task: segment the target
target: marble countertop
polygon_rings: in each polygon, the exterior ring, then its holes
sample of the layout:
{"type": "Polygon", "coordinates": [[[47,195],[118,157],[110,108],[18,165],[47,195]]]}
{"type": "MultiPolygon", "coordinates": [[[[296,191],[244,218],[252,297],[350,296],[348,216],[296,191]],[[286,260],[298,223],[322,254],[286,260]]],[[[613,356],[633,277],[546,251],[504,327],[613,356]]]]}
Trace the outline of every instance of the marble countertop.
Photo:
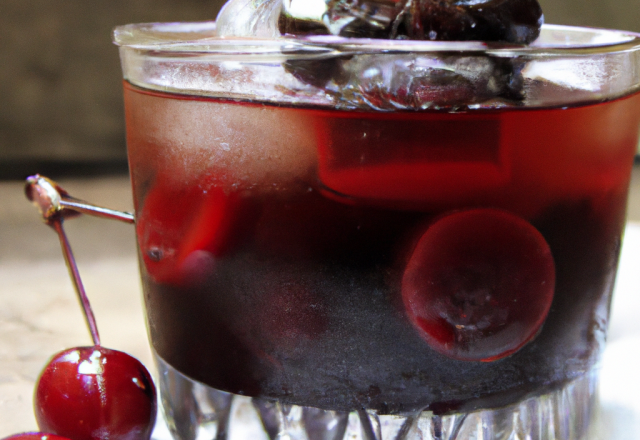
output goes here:
{"type": "MultiPolygon", "coordinates": [[[[55,233],[41,223],[37,213],[23,196],[22,182],[0,182],[0,198],[3,204],[0,221],[0,438],[16,433],[37,429],[32,407],[32,396],[34,384],[41,369],[51,355],[66,348],[91,344],[90,339],[68,277],[55,233]]],[[[65,225],[75,253],[83,280],[97,318],[103,344],[132,354],[153,370],[151,355],[146,337],[134,240],[134,229],[129,225],[96,219],[83,216],[65,225]]],[[[613,308],[608,345],[603,359],[599,406],[591,440],[623,440],[640,438],[640,305],[640,169],[636,166],[630,199],[629,216],[613,308]]],[[[59,181],[71,194],[115,209],[131,210],[131,197],[128,179],[124,177],[59,181]]],[[[160,423],[153,437],[158,440],[170,438],[166,428],[160,423]]]]}

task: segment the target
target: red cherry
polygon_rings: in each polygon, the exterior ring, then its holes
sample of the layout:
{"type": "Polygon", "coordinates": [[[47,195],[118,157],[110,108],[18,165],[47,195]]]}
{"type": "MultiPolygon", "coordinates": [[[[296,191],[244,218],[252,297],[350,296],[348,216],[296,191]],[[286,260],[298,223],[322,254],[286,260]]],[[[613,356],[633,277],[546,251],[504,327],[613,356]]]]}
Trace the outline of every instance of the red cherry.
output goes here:
{"type": "Polygon", "coordinates": [[[68,349],[56,354],[46,366],[37,382],[34,400],[35,415],[40,429],[76,440],[142,440],[150,438],[156,419],[157,407],[155,386],[147,370],[139,361],[125,353],[97,346],[68,349]]]}
{"type": "Polygon", "coordinates": [[[146,270],[157,283],[180,284],[186,281],[197,281],[203,278],[215,263],[215,258],[223,252],[226,233],[231,224],[230,214],[238,197],[226,193],[222,188],[214,187],[205,190],[199,185],[172,185],[169,180],[158,178],[156,184],[148,193],[137,222],[137,234],[146,270]]]}
{"type": "Polygon", "coordinates": [[[2,439],[3,440],[70,440],[68,438],[53,434],[37,432],[27,432],[13,435],[2,439]]]}
{"type": "Polygon", "coordinates": [[[434,350],[451,358],[470,361],[493,361],[507,356],[519,350],[538,333],[550,309],[555,287],[555,266],[551,251],[543,236],[527,221],[511,213],[495,209],[475,209],[450,214],[435,221],[420,238],[404,272],[402,283],[402,296],[409,318],[420,334],[434,350]]]}

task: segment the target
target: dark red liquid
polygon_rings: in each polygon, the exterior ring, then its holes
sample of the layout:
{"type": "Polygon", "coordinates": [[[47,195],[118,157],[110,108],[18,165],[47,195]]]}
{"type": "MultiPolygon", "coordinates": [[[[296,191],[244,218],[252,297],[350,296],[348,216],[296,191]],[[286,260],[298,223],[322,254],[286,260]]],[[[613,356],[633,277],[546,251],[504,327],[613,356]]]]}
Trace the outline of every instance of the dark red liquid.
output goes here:
{"type": "Polygon", "coordinates": [[[436,412],[505,404],[552,388],[587,372],[597,361],[604,338],[624,219],[628,181],[637,139],[640,96],[572,109],[508,110],[456,114],[436,113],[371,113],[289,108],[191,98],[147,92],[125,85],[129,153],[137,215],[137,229],[151,342],[160,357],[189,377],[224,391],[331,409],[373,408],[386,413],[430,408],[436,412]]]}

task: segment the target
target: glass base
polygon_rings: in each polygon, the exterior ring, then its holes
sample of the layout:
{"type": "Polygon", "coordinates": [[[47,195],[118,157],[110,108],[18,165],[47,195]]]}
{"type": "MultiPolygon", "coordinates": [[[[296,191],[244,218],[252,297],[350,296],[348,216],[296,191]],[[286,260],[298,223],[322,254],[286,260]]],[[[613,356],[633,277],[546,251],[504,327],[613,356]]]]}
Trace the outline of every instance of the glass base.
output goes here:
{"type": "Polygon", "coordinates": [[[242,396],[220,391],[188,378],[156,356],[159,371],[162,406],[170,432],[175,439],[188,440],[399,440],[576,440],[586,439],[596,394],[597,374],[595,370],[551,393],[531,398],[503,408],[435,416],[430,410],[408,415],[378,415],[374,411],[356,410],[349,412],[328,411],[315,408],[281,404],[280,402],[242,396]]]}

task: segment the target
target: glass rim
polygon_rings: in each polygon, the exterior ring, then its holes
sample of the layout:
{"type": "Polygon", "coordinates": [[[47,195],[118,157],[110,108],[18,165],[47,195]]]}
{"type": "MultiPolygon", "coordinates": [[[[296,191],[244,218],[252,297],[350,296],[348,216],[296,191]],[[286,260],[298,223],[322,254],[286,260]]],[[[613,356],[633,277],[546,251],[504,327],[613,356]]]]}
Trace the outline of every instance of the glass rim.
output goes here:
{"type": "Polygon", "coordinates": [[[300,37],[286,36],[275,38],[223,37],[217,35],[215,21],[194,22],[142,23],[118,26],[113,31],[113,43],[122,48],[175,56],[202,55],[222,55],[226,57],[262,57],[285,53],[291,57],[325,56],[335,54],[401,54],[405,53],[428,54],[462,53],[483,54],[506,57],[521,56],[533,57],[540,56],[577,56],[635,51],[640,51],[640,35],[634,32],[596,28],[546,24],[542,26],[540,37],[529,45],[518,45],[496,42],[462,41],[397,40],[350,38],[328,35],[319,35],[300,37]]]}

